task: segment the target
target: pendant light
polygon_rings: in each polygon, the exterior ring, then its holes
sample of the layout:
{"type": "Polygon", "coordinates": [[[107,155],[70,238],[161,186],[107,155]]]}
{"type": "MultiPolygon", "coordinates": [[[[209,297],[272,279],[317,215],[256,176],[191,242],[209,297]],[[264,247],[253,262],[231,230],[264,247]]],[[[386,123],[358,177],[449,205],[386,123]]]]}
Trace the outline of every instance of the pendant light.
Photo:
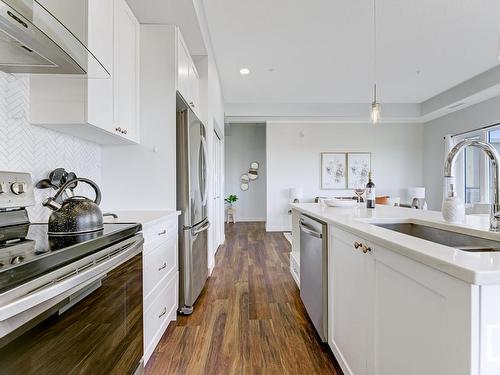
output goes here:
{"type": "Polygon", "coordinates": [[[380,120],[381,112],[381,106],[377,99],[377,83],[376,85],[377,77],[377,65],[376,61],[377,53],[377,30],[376,7],[376,0],[373,0],[373,39],[374,41],[373,46],[373,50],[374,56],[373,54],[374,68],[374,98],[371,107],[371,120],[374,125],[380,120]]]}

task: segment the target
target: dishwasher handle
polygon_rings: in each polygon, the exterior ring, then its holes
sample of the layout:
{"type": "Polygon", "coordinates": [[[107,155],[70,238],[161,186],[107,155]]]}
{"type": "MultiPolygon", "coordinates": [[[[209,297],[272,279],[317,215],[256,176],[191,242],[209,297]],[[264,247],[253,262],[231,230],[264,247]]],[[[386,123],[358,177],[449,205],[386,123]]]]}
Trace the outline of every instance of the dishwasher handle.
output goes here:
{"type": "Polygon", "coordinates": [[[323,236],[322,233],[320,233],[312,229],[306,225],[302,220],[299,221],[301,231],[302,231],[307,234],[316,238],[322,239],[323,236]]]}

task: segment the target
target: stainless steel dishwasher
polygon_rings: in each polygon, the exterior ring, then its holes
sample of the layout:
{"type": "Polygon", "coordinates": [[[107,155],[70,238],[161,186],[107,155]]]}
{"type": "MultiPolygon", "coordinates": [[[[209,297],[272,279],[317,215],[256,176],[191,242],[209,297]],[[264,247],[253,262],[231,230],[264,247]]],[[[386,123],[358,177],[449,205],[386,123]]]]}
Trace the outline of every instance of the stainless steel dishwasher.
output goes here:
{"type": "Polygon", "coordinates": [[[327,342],[328,322],[327,306],[328,290],[328,280],[327,276],[328,262],[328,245],[327,224],[306,215],[301,215],[300,220],[300,295],[310,318],[314,325],[318,334],[323,342],[327,342]]]}

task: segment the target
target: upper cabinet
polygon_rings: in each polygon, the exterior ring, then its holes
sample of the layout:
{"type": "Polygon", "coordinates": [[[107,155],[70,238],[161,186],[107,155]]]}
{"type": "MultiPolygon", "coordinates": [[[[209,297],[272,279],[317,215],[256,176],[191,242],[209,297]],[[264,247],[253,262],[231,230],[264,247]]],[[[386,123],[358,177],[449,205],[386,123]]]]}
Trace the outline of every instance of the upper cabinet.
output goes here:
{"type": "Polygon", "coordinates": [[[139,112],[139,23],[124,0],[90,0],[78,2],[78,6],[61,6],[62,2],[43,0],[43,5],[74,32],[80,40],[84,41],[92,52],[111,74],[111,79],[92,75],[92,62],[89,62],[89,77],[30,75],[30,120],[32,124],[49,128],[102,144],[132,144],[140,142],[139,112]]]}
{"type": "Polygon", "coordinates": [[[139,143],[139,58],[140,54],[139,49],[139,43],[140,27],[137,20],[125,1],[126,0],[115,0],[114,36],[114,123],[116,127],[114,130],[119,132],[132,141],[139,143]]]}
{"type": "Polygon", "coordinates": [[[182,37],[182,35],[178,31],[177,42],[177,90],[182,96],[187,103],[200,118],[200,80],[197,69],[182,37]]]}

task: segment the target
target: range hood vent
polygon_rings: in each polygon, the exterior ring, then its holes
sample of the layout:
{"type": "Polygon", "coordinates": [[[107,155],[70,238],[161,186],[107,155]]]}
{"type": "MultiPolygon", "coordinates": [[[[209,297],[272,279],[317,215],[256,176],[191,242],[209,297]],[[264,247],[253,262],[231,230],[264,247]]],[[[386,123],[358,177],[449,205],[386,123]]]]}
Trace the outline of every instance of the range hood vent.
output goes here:
{"type": "Polygon", "coordinates": [[[71,75],[84,76],[91,78],[109,78],[110,74],[106,68],[88,49],[85,44],[37,0],[0,0],[0,70],[9,73],[71,75]]]}

